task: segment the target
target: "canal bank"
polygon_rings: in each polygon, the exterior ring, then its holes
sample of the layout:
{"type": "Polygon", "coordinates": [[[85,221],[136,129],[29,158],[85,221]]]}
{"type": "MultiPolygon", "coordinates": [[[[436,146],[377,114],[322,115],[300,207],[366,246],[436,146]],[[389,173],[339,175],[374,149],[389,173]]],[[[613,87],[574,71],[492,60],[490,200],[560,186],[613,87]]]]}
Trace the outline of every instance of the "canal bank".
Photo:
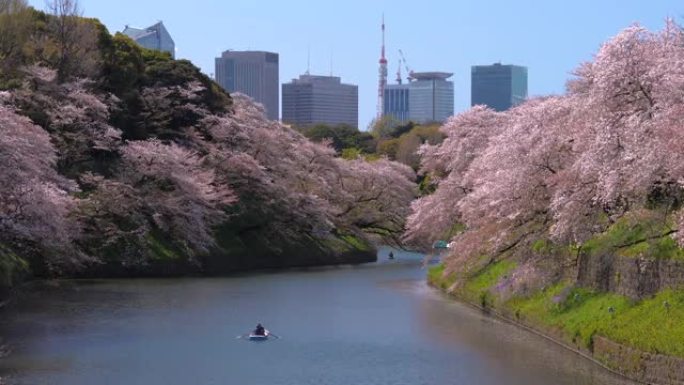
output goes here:
{"type": "MultiPolygon", "coordinates": [[[[524,298],[506,298],[500,294],[500,282],[506,280],[515,266],[512,262],[504,260],[489,265],[476,274],[459,280],[452,274],[445,273],[442,265],[433,267],[428,274],[428,283],[453,299],[465,303],[486,313],[552,341],[610,371],[631,380],[646,384],[675,385],[684,385],[684,361],[681,357],[644,350],[620,342],[601,334],[600,322],[615,320],[618,312],[632,312],[632,316],[625,316],[634,323],[637,307],[648,309],[664,305],[669,306],[678,306],[682,296],[681,291],[668,290],[658,293],[652,298],[637,302],[608,293],[598,294],[587,290],[579,289],[568,283],[561,283],[551,287],[543,287],[538,292],[529,294],[524,298]],[[603,312],[603,314],[587,316],[587,309],[577,310],[582,302],[593,302],[585,307],[594,313],[603,312]],[[569,305],[565,302],[575,302],[569,305]],[[622,306],[616,304],[630,304],[622,306]]],[[[676,314],[672,314],[668,322],[680,322],[676,314]]],[[[675,345],[680,336],[672,335],[675,345]]],[[[647,334],[645,338],[658,338],[647,334]]]]}

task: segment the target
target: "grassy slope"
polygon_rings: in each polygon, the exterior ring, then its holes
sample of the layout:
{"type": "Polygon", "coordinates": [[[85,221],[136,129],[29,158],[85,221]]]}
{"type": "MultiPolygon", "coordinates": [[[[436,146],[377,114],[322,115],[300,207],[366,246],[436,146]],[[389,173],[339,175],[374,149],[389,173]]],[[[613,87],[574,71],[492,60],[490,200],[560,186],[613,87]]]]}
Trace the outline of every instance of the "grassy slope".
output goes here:
{"type": "Polygon", "coordinates": [[[10,287],[23,275],[27,273],[29,267],[27,261],[11,251],[11,250],[1,243],[0,244],[0,288],[5,287],[10,287]]]}
{"type": "Polygon", "coordinates": [[[674,239],[669,235],[673,230],[668,220],[659,217],[653,212],[641,211],[628,214],[619,220],[603,233],[597,235],[582,245],[582,250],[590,255],[599,255],[605,253],[613,253],[618,256],[659,258],[684,260],[684,249],[679,247],[674,239]]]}
{"type": "MultiPolygon", "coordinates": [[[[467,279],[456,295],[474,303],[482,304],[484,297],[486,306],[495,306],[499,310],[516,316],[519,320],[545,330],[560,331],[567,341],[591,349],[593,336],[601,335],[618,342],[649,352],[684,357],[684,304],[684,290],[666,290],[652,298],[637,302],[623,296],[610,293],[598,293],[579,288],[574,288],[568,283],[560,283],[530,297],[515,297],[504,302],[498,300],[493,289],[503,276],[515,267],[514,262],[502,261],[488,266],[478,274],[467,279]]],[[[431,269],[428,274],[429,282],[445,290],[453,285],[455,277],[443,277],[444,267],[440,265],[431,269]]]]}

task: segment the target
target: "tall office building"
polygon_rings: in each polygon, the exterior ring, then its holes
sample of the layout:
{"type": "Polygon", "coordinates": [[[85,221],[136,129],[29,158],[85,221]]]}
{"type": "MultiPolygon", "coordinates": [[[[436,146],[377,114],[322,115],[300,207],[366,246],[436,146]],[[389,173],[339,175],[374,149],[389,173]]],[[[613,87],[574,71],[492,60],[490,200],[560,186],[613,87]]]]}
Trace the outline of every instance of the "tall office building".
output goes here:
{"type": "Polygon", "coordinates": [[[384,108],[383,115],[388,116],[399,122],[404,123],[410,121],[409,110],[409,95],[410,84],[394,84],[385,86],[384,99],[384,108]]]}
{"type": "Polygon", "coordinates": [[[359,87],[352,84],[345,84],[336,76],[320,76],[304,74],[299,76],[299,79],[292,79],[292,82],[283,84],[283,123],[292,124],[299,126],[308,126],[321,123],[331,125],[346,124],[353,127],[359,127],[359,87]]]}
{"type": "Polygon", "coordinates": [[[128,36],[135,41],[141,46],[150,49],[168,52],[175,58],[175,44],[169,33],[161,21],[149,27],[141,29],[126,26],[122,33],[128,36]]]}
{"type": "Polygon", "coordinates": [[[279,114],[279,54],[261,51],[233,51],[229,50],[222,53],[221,57],[215,59],[215,81],[229,92],[239,92],[249,96],[264,106],[268,118],[272,120],[278,120],[279,114]]]}
{"type": "Polygon", "coordinates": [[[340,77],[326,76],[317,76],[307,74],[282,85],[282,119],[284,123],[300,126],[307,126],[318,124],[338,125],[343,124],[358,128],[358,86],[354,85],[341,83],[340,77]]]}
{"type": "Polygon", "coordinates": [[[454,74],[442,72],[412,72],[413,81],[409,83],[409,119],[417,123],[441,122],[454,115],[454,86],[453,81],[446,80],[454,74]]]}
{"type": "Polygon", "coordinates": [[[527,85],[528,77],[527,68],[523,66],[509,65],[503,65],[498,62],[492,65],[476,66],[471,67],[471,105],[485,105],[497,111],[504,111],[514,106],[523,102],[527,97],[527,85]]]}

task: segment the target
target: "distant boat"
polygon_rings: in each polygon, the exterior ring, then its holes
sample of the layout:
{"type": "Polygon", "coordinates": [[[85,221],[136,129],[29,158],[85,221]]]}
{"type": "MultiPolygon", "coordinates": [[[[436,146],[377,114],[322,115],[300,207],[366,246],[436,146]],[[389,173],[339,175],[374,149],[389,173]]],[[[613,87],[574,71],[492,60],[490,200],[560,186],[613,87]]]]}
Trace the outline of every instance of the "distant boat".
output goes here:
{"type": "Polygon", "coordinates": [[[440,240],[435,242],[434,243],[432,247],[434,248],[432,249],[445,249],[449,248],[449,244],[445,241],[444,240],[440,240]]]}
{"type": "Polygon", "coordinates": [[[264,335],[259,335],[252,333],[249,334],[249,340],[256,341],[264,341],[268,339],[270,334],[271,333],[267,330],[265,330],[264,335]]]}

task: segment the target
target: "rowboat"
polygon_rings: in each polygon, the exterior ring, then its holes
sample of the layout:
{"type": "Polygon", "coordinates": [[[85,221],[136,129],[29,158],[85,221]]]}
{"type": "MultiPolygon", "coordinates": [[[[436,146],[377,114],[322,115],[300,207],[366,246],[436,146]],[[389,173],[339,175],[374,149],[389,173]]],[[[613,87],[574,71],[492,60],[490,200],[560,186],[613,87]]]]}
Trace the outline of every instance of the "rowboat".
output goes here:
{"type": "Polygon", "coordinates": [[[252,333],[249,334],[249,340],[256,341],[264,341],[268,339],[270,334],[271,333],[267,330],[265,330],[264,335],[259,335],[252,333]]]}

